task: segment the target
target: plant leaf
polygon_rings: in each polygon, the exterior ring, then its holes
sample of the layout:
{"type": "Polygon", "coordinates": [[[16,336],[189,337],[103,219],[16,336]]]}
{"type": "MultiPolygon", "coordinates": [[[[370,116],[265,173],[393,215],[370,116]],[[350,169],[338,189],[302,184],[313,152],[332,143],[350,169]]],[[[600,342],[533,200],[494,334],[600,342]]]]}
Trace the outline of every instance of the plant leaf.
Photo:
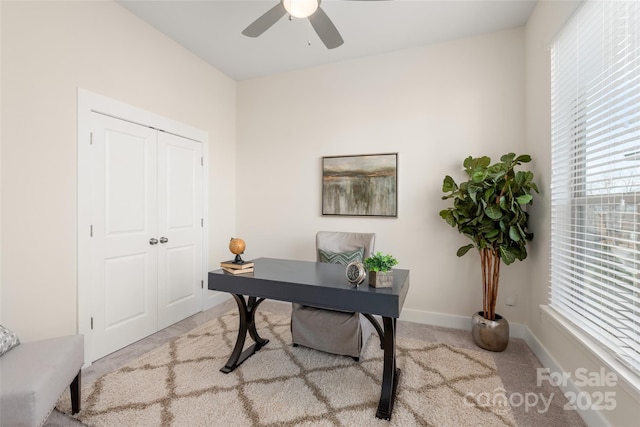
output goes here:
{"type": "Polygon", "coordinates": [[[509,236],[513,241],[518,242],[522,239],[521,238],[519,231],[516,226],[511,225],[509,231],[509,236]]]}
{"type": "Polygon", "coordinates": [[[496,237],[500,234],[500,230],[498,229],[492,229],[485,234],[485,238],[488,239],[492,239],[496,237]]]}
{"type": "Polygon", "coordinates": [[[533,198],[533,196],[529,194],[525,195],[522,195],[517,197],[517,200],[518,204],[523,205],[527,204],[531,202],[533,198]]]}
{"type": "Polygon", "coordinates": [[[472,175],[473,182],[478,183],[482,182],[486,177],[487,175],[487,171],[485,170],[475,170],[472,175]]]}
{"type": "Polygon", "coordinates": [[[472,244],[468,244],[468,245],[461,247],[457,250],[457,256],[460,257],[464,256],[470,249],[474,247],[474,245],[472,244]]]}
{"type": "Polygon", "coordinates": [[[505,196],[501,196],[500,199],[499,204],[501,208],[501,209],[506,210],[508,209],[506,202],[506,198],[505,196]]]}
{"type": "Polygon", "coordinates": [[[463,166],[466,168],[470,168],[472,167],[473,159],[471,156],[468,156],[463,162],[463,166]]]}
{"type": "Polygon", "coordinates": [[[516,257],[509,249],[510,248],[505,248],[504,246],[500,246],[500,256],[503,262],[507,265],[511,264],[515,261],[516,257]]]}
{"type": "Polygon", "coordinates": [[[499,206],[493,205],[491,205],[484,209],[484,213],[490,218],[493,220],[498,220],[502,218],[503,214],[499,206]]]}
{"type": "Polygon", "coordinates": [[[502,156],[501,156],[500,160],[505,163],[511,163],[515,157],[516,156],[515,153],[508,153],[502,156]]]}
{"type": "Polygon", "coordinates": [[[444,192],[450,192],[454,191],[458,189],[457,185],[451,176],[447,175],[446,175],[443,181],[442,190],[444,192]]]}
{"type": "Polygon", "coordinates": [[[491,161],[490,157],[486,156],[484,156],[477,159],[477,165],[483,168],[487,168],[490,165],[491,161]]]}

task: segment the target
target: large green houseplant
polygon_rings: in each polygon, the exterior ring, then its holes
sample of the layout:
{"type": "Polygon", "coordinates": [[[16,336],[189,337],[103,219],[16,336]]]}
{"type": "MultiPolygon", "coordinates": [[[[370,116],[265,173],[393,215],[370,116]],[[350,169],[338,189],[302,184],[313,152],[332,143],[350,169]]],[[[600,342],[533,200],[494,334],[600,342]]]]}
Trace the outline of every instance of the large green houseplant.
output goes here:
{"type": "Polygon", "coordinates": [[[527,256],[526,243],[534,237],[528,230],[528,214],[524,208],[533,201],[532,191],[538,192],[532,171],[515,171],[516,166],[530,162],[532,158],[528,155],[516,156],[513,152],[502,156],[499,162],[492,164],[489,157],[485,156],[477,158],[468,157],[462,162],[468,179],[458,185],[451,176],[445,176],[441,190],[446,194],[443,199],[453,199],[453,206],[440,211],[440,216],[450,225],[469,238],[473,242],[458,249],[457,254],[460,258],[474,247],[479,251],[482,269],[483,308],[483,317],[492,321],[496,319],[495,309],[499,285],[501,261],[508,265],[517,260],[524,260],[527,256]]]}

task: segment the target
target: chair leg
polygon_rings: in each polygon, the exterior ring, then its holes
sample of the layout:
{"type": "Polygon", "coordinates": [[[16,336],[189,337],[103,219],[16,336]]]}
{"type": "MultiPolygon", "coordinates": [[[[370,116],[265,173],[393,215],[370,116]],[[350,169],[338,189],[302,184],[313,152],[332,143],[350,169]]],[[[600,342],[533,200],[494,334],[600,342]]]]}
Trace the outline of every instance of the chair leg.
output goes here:
{"type": "Polygon", "coordinates": [[[80,370],[70,385],[70,391],[72,407],[72,414],[76,414],[80,411],[81,403],[81,370],[80,370]]]}

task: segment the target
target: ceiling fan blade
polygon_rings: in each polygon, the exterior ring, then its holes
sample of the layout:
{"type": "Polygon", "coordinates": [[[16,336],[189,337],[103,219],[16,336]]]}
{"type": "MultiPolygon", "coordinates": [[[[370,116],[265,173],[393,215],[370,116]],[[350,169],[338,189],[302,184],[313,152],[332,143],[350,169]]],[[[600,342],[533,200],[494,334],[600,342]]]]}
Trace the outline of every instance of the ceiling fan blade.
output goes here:
{"type": "Polygon", "coordinates": [[[277,5],[270,9],[242,31],[242,34],[249,37],[258,37],[276,23],[280,18],[286,14],[286,11],[282,2],[279,1],[277,5]]]}
{"type": "Polygon", "coordinates": [[[319,7],[314,14],[309,17],[310,22],[317,34],[328,49],[336,48],[343,44],[344,41],[337,29],[325,12],[319,7]]]}

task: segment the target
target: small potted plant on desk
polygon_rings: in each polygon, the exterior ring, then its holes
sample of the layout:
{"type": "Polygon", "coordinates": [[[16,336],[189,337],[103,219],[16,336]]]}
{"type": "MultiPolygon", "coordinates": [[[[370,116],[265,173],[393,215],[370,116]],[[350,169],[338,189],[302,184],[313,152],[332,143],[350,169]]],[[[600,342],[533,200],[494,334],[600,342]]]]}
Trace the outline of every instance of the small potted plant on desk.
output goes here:
{"type": "Polygon", "coordinates": [[[365,266],[369,273],[369,285],[378,288],[392,287],[393,283],[393,276],[392,267],[398,264],[398,261],[392,256],[388,254],[383,254],[380,252],[376,252],[373,256],[367,257],[364,261],[365,266]]]}

